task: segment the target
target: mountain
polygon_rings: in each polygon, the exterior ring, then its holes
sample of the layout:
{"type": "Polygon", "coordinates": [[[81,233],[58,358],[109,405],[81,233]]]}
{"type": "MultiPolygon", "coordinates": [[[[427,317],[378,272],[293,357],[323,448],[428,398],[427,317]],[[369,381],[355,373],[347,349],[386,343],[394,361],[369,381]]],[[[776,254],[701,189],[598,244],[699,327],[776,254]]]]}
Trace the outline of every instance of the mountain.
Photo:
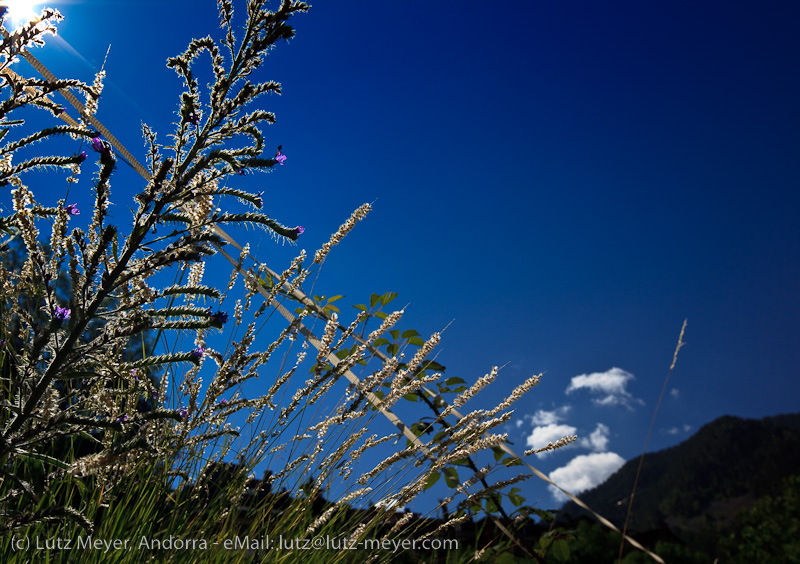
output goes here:
{"type": "MultiPolygon", "coordinates": [[[[800,473],[800,413],[755,420],[724,415],[702,427],[695,435],[676,446],[645,455],[628,527],[632,533],[667,529],[673,534],[687,542],[696,534],[726,530],[741,510],[751,507],[757,499],[767,495],[780,495],[784,478],[800,473]]],[[[639,460],[629,461],[602,484],[581,494],[581,498],[598,513],[608,518],[621,528],[624,522],[639,460]]],[[[562,522],[571,522],[584,515],[584,511],[571,502],[564,506],[558,519],[562,522]]]]}

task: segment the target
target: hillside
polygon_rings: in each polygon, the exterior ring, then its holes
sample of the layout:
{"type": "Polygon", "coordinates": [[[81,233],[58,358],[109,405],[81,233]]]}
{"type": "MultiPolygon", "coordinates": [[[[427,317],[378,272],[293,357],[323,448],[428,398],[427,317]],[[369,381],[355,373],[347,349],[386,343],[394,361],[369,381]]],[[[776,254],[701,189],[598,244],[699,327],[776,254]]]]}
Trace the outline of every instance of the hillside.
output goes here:
{"type": "MultiPolygon", "coordinates": [[[[702,427],[695,435],[678,445],[645,456],[629,525],[631,531],[640,532],[666,528],[686,541],[696,533],[712,529],[718,530],[729,526],[738,512],[753,505],[755,500],[765,495],[778,495],[784,478],[800,472],[800,413],[755,420],[724,416],[702,427]]],[[[587,504],[619,526],[623,523],[639,459],[629,461],[604,483],[580,496],[587,504]]],[[[584,514],[576,505],[570,502],[564,506],[560,518],[562,522],[574,519],[584,514]]]]}

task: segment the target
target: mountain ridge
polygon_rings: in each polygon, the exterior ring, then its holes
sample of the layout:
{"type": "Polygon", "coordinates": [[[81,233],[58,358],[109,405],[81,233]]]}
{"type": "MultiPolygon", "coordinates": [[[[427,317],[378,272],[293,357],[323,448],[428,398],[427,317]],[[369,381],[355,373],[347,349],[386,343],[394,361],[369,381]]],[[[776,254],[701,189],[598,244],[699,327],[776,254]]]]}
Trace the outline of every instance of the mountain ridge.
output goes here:
{"type": "MultiPolygon", "coordinates": [[[[645,455],[628,526],[630,532],[641,532],[664,528],[683,538],[702,529],[725,529],[741,510],[752,506],[759,497],[779,494],[783,479],[800,471],[800,413],[771,416],[760,419],[748,419],[728,415],[720,417],[702,427],[691,437],[675,446],[645,455]]],[[[627,462],[601,485],[579,495],[588,505],[620,527],[624,524],[630,495],[639,461],[638,457],[627,462]]],[[[559,522],[572,521],[588,514],[571,501],[562,508],[558,518],[559,522]]]]}

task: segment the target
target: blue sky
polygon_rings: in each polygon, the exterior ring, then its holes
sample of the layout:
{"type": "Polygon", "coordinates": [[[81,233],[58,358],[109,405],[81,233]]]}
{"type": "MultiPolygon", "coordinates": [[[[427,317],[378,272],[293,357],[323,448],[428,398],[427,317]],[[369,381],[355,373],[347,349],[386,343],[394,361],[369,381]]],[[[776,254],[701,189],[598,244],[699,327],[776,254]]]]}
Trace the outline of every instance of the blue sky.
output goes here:
{"type": "MultiPolygon", "coordinates": [[[[283,223],[307,228],[298,247],[276,247],[269,238],[257,243],[260,259],[280,271],[300,247],[313,253],[362,202],[373,202],[374,211],[327,259],[314,292],[347,295],[343,303],[364,303],[372,292],[395,291],[406,310],[404,324],[426,335],[446,327],[438,358],[450,375],[473,381],[497,365],[506,366],[475,407],[494,405],[531,374],[544,372],[543,381],[520,403],[507,431],[520,452],[529,440],[555,440],[561,431],[580,435],[575,446],[531,461],[569,488],[582,489],[603,480],[622,460],[638,456],[685,317],[689,321],[682,349],[648,449],[672,446],[722,414],[757,417],[796,411],[799,319],[800,232],[796,224],[800,155],[799,5],[791,2],[509,2],[386,2],[320,2],[295,19],[296,39],[278,46],[267,59],[263,76],[283,83],[283,95],[262,100],[279,121],[267,130],[268,143],[282,144],[288,161],[272,175],[244,179],[265,190],[266,211],[283,223]]],[[[73,0],[49,3],[66,15],[57,40],[35,53],[58,75],[90,80],[111,46],[105,68],[109,75],[98,116],[133,152],[143,155],[140,121],[166,134],[178,108],[180,81],[164,60],[181,52],[195,35],[218,34],[214,1],[73,0]]],[[[523,494],[548,506],[556,501],[540,482],[527,481],[523,494]]]]}

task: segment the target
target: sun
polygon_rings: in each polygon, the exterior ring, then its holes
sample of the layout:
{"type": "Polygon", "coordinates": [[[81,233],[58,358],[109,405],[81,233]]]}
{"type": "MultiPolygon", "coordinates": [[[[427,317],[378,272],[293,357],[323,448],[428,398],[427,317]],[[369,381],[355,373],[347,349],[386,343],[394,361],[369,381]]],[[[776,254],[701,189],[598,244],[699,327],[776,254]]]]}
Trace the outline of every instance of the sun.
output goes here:
{"type": "Polygon", "coordinates": [[[0,2],[0,6],[5,6],[8,10],[6,18],[11,20],[14,25],[29,21],[38,16],[40,12],[36,8],[43,3],[37,0],[5,0],[0,2]]]}

